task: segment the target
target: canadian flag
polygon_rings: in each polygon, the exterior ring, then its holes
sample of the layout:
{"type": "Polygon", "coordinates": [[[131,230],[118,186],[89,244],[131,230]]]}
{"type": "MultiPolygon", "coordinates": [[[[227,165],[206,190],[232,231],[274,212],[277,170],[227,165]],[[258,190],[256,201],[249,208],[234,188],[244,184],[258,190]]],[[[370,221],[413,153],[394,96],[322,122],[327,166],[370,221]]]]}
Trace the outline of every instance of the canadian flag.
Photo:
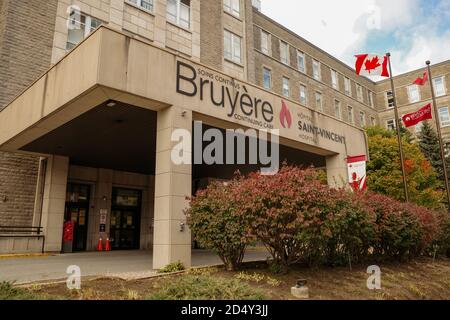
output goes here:
{"type": "Polygon", "coordinates": [[[423,78],[419,77],[412,83],[418,85],[422,86],[426,84],[428,80],[428,72],[425,72],[423,76],[423,78]]]}
{"type": "Polygon", "coordinates": [[[374,54],[360,54],[354,56],[357,58],[355,67],[357,75],[368,76],[376,76],[389,77],[390,75],[388,70],[389,56],[382,56],[374,54]]]}
{"type": "Polygon", "coordinates": [[[423,121],[432,119],[433,118],[432,113],[432,108],[431,103],[425,106],[416,112],[408,114],[402,117],[402,119],[406,127],[409,127],[414,126],[423,121]]]}

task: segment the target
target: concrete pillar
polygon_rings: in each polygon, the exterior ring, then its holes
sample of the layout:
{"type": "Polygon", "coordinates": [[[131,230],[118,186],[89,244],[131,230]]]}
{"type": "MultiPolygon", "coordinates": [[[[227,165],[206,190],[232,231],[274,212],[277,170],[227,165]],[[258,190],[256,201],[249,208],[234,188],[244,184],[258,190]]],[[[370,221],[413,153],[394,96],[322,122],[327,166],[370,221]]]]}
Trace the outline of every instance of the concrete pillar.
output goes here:
{"type": "Polygon", "coordinates": [[[45,245],[44,250],[47,252],[60,252],[62,248],[62,242],[64,218],[67,184],[69,165],[69,158],[60,156],[50,156],[47,163],[45,178],[42,211],[42,226],[44,230],[45,240],[45,245]]]}
{"type": "Polygon", "coordinates": [[[348,182],[348,170],[346,162],[346,154],[337,154],[339,155],[330,156],[326,158],[326,166],[328,181],[329,186],[334,187],[343,187],[347,186],[348,182]]]}
{"type": "MultiPolygon", "coordinates": [[[[188,164],[177,165],[172,162],[171,154],[173,148],[179,144],[178,142],[171,142],[172,133],[177,129],[183,129],[190,133],[192,132],[192,112],[176,107],[171,107],[158,112],[157,121],[156,169],[155,174],[155,194],[154,227],[153,256],[153,268],[158,269],[165,266],[170,263],[181,261],[186,267],[190,267],[191,263],[191,235],[190,231],[186,225],[186,219],[184,211],[188,206],[188,202],[185,197],[191,197],[192,171],[192,166],[188,164]]],[[[191,159],[191,150],[184,150],[187,156],[191,159]]]]}
{"type": "Polygon", "coordinates": [[[100,237],[104,240],[110,236],[110,223],[111,211],[113,170],[101,168],[97,170],[97,181],[95,185],[95,193],[93,198],[94,208],[89,210],[89,229],[88,246],[87,250],[95,251],[100,237]],[[100,232],[100,216],[102,210],[106,210],[107,216],[106,227],[105,232],[100,232]]]}

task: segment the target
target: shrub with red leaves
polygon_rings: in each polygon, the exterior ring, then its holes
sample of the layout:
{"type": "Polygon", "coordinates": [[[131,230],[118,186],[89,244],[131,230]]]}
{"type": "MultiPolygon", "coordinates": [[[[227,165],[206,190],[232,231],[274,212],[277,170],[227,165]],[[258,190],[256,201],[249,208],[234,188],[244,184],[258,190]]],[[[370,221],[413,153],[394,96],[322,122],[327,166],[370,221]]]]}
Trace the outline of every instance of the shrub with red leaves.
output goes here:
{"type": "Polygon", "coordinates": [[[292,264],[302,261],[315,265],[322,263],[335,264],[347,259],[356,260],[367,254],[373,231],[369,213],[356,203],[354,197],[345,191],[333,189],[321,183],[314,170],[304,170],[294,167],[284,166],[276,176],[265,176],[255,173],[246,178],[239,179],[241,192],[238,193],[238,202],[242,205],[238,210],[238,214],[247,218],[251,233],[267,247],[276,262],[285,270],[292,264]]]}
{"type": "Polygon", "coordinates": [[[439,232],[439,223],[438,214],[426,208],[409,203],[403,203],[383,195],[372,193],[367,193],[363,199],[364,204],[376,213],[376,221],[375,225],[376,231],[376,236],[374,244],[373,242],[374,255],[379,258],[398,258],[413,257],[423,253],[423,252],[431,247],[436,236],[439,232]]]}
{"type": "Polygon", "coordinates": [[[370,257],[396,259],[410,258],[428,252],[437,247],[443,250],[450,250],[450,219],[447,214],[440,214],[417,205],[403,203],[383,195],[372,193],[355,195],[343,189],[335,189],[321,183],[316,171],[311,169],[305,170],[289,166],[283,166],[277,175],[269,176],[253,173],[246,177],[238,176],[227,184],[215,182],[191,200],[191,207],[187,212],[189,224],[201,245],[214,250],[221,258],[229,270],[237,268],[242,261],[246,247],[256,240],[262,242],[267,248],[282,271],[287,271],[290,265],[301,262],[305,262],[313,266],[322,264],[337,265],[361,261],[370,257]]]}
{"type": "Polygon", "coordinates": [[[216,181],[209,185],[207,189],[198,192],[196,196],[191,199],[191,206],[186,212],[188,223],[199,244],[204,247],[213,250],[221,259],[229,271],[235,270],[241,263],[243,259],[246,247],[253,241],[248,228],[245,217],[237,213],[240,206],[237,202],[237,194],[240,190],[236,179],[228,183],[216,181]]]}

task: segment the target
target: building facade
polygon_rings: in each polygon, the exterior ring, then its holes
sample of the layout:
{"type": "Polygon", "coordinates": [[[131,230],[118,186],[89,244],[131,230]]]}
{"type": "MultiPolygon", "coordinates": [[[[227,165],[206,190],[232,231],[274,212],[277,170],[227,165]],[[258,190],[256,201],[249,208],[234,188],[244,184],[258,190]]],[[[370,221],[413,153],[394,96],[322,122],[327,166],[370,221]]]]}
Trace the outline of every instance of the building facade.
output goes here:
{"type": "MultiPolygon", "coordinates": [[[[185,224],[186,198],[213,179],[230,179],[235,170],[252,171],[258,167],[200,163],[176,165],[171,162],[171,150],[177,146],[171,139],[174,130],[183,129],[195,135],[195,121],[202,121],[204,128],[229,129],[280,130],[279,147],[282,159],[296,164],[326,169],[330,185],[345,183],[347,176],[346,157],[367,154],[367,143],[363,127],[378,124],[389,126],[393,111],[389,108],[388,82],[375,82],[355,75],[354,70],[263,14],[257,8],[260,2],[247,0],[202,1],[198,0],[61,0],[22,2],[3,0],[1,4],[0,41],[0,176],[0,226],[28,225],[42,226],[45,239],[30,236],[18,239],[0,238],[0,252],[37,251],[42,244],[47,252],[95,250],[99,238],[111,237],[113,249],[153,249],[155,268],[177,260],[190,264],[191,235],[185,224]],[[63,226],[66,221],[75,221],[76,227],[72,248],[63,247],[63,226]]],[[[450,142],[449,94],[450,62],[433,66],[442,124],[450,142]]],[[[429,91],[424,86],[417,101],[416,92],[407,86],[422,69],[395,78],[401,113],[405,113],[430,100],[429,91]]]]}

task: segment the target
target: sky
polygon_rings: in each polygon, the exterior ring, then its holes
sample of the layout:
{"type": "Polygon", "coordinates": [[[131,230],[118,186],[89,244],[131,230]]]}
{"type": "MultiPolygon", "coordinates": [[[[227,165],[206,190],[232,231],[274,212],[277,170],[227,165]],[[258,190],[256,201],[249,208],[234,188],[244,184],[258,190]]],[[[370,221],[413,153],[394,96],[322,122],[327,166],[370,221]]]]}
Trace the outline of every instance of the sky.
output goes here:
{"type": "Polygon", "coordinates": [[[391,52],[392,56],[393,75],[414,70],[425,66],[425,60],[431,60],[433,64],[450,59],[450,0],[277,0],[262,0],[262,12],[306,39],[349,65],[354,66],[355,59],[353,55],[364,53],[382,53],[391,52]]]}

